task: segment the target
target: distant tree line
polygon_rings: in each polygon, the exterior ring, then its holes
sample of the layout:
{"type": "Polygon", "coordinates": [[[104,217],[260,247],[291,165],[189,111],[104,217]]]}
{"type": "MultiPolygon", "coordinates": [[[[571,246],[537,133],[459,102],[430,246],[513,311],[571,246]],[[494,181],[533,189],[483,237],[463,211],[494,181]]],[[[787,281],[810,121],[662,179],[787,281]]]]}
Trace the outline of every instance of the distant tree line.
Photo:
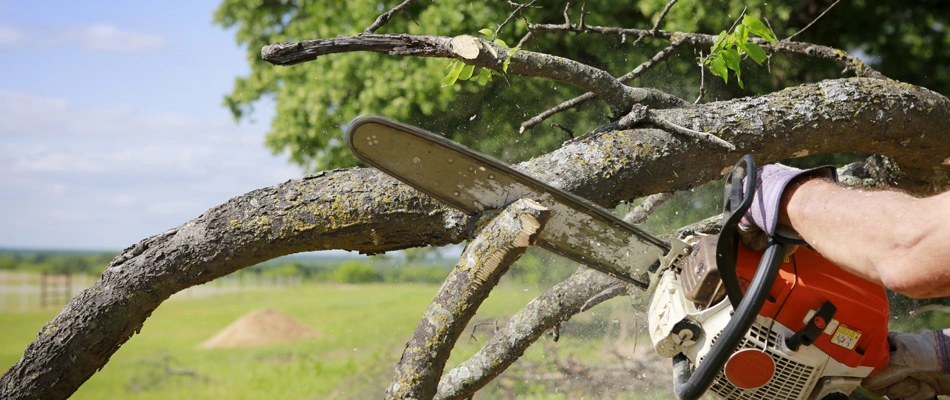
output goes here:
{"type": "Polygon", "coordinates": [[[118,252],[80,252],[58,251],[36,251],[0,250],[0,270],[16,270],[40,273],[44,272],[58,274],[73,274],[100,275],[112,259],[117,256],[118,252]]]}

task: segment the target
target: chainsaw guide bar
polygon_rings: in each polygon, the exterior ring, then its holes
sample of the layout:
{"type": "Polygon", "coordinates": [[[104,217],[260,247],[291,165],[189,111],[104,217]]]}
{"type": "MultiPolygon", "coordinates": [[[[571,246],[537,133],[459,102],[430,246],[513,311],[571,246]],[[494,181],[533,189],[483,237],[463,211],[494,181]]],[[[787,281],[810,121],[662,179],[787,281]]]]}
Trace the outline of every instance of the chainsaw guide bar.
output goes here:
{"type": "Polygon", "coordinates": [[[538,246],[645,289],[650,287],[661,256],[669,252],[670,244],[620,219],[606,210],[568,192],[552,187],[501,162],[476,152],[438,135],[384,118],[372,116],[358,118],[351,122],[346,134],[346,141],[351,150],[363,161],[440,201],[471,215],[476,215],[488,210],[501,208],[521,198],[530,198],[551,210],[551,217],[537,239],[538,246]]]}

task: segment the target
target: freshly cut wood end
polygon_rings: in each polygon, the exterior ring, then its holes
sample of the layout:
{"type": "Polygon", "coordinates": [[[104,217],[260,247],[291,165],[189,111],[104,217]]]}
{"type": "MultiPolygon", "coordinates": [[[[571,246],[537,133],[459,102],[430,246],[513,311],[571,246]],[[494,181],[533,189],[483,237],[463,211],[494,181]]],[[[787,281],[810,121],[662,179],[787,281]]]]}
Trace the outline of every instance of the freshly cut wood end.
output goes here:
{"type": "Polygon", "coordinates": [[[521,232],[516,237],[514,241],[514,246],[519,247],[527,247],[531,245],[531,240],[540,227],[540,222],[533,216],[527,214],[523,214],[520,216],[521,228],[521,232]]]}
{"type": "Polygon", "coordinates": [[[465,59],[476,59],[480,52],[480,44],[478,39],[469,35],[463,35],[452,38],[450,45],[451,50],[457,55],[465,59]]]}

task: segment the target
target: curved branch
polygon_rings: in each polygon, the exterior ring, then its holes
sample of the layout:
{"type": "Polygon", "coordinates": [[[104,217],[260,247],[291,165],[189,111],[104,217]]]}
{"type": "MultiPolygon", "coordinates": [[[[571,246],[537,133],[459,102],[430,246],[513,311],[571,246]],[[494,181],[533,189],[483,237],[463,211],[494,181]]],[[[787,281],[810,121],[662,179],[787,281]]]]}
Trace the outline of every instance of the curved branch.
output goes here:
{"type": "Polygon", "coordinates": [[[522,199],[509,206],[479,230],[478,235],[467,245],[455,267],[424,314],[401,356],[392,383],[387,391],[387,398],[410,399],[429,399],[435,395],[436,386],[456,341],[489,293],[513,262],[517,260],[534,241],[550,215],[549,210],[532,200],[522,199]]]}
{"type": "MultiPolygon", "coordinates": [[[[562,24],[529,24],[529,31],[533,33],[548,32],[558,32],[593,33],[625,37],[631,35],[635,35],[668,40],[672,42],[680,41],[696,48],[709,49],[715,43],[716,35],[693,33],[643,30],[639,29],[592,26],[581,26],[562,24]]],[[[771,43],[759,38],[750,39],[769,53],[777,52],[826,59],[836,62],[855,73],[859,77],[882,79],[888,79],[887,77],[872,68],[859,59],[839,49],[809,43],[795,42],[784,40],[777,43],[771,43]]]]}
{"type": "MultiPolygon", "coordinates": [[[[136,332],[154,309],[171,294],[271,258],[290,253],[335,248],[372,253],[411,247],[457,243],[468,238],[475,221],[374,170],[354,169],[324,173],[247,193],[211,210],[180,227],[142,241],[119,256],[95,285],[75,298],[42,330],[21,359],[0,378],[0,399],[66,398],[107,361],[112,354],[136,332]]],[[[852,78],[802,86],[759,97],[704,104],[694,108],[655,110],[659,117],[676,124],[727,138],[743,152],[754,152],[760,164],[802,155],[841,152],[881,153],[895,159],[906,175],[897,185],[910,192],[928,193],[950,184],[950,100],[930,90],[892,81],[852,78]]],[[[720,177],[722,169],[733,166],[737,154],[680,139],[656,128],[601,133],[566,145],[556,151],[521,164],[517,169],[606,207],[654,193],[687,189],[720,177]]]]}
{"type": "Polygon", "coordinates": [[[553,80],[577,86],[594,93],[616,113],[623,115],[637,102],[657,108],[680,107],[690,104],[682,100],[654,89],[633,88],[625,85],[605,71],[566,58],[523,50],[512,52],[507,48],[465,34],[453,38],[443,37],[402,35],[362,35],[302,41],[295,43],[282,43],[269,45],[262,49],[262,59],[276,65],[290,65],[313,60],[323,55],[359,51],[366,51],[407,56],[450,58],[459,60],[467,64],[489,69],[502,73],[510,73],[553,80]],[[507,60],[509,64],[507,71],[504,66],[507,60]]]}
{"type": "Polygon", "coordinates": [[[186,288],[204,283],[246,267],[280,256],[305,251],[341,249],[373,253],[402,248],[457,243],[466,239],[474,226],[474,220],[373,169],[351,169],[325,172],[271,187],[253,191],[214,208],[182,226],[143,240],[114,259],[97,283],[72,299],[56,318],[47,323],[19,361],[0,378],[0,399],[65,399],[107,362],[119,347],[142,328],[144,320],[169,296],[186,288]]]}

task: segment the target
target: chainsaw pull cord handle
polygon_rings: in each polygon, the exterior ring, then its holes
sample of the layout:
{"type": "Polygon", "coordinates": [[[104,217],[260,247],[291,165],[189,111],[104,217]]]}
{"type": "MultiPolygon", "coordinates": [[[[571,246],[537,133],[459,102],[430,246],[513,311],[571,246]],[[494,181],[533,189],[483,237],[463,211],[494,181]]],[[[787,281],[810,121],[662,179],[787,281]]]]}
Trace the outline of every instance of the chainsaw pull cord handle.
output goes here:
{"type": "Polygon", "coordinates": [[[674,391],[678,400],[696,400],[704,394],[750,328],[764,303],[781,267],[785,251],[785,245],[770,237],[765,250],[745,296],[742,296],[735,270],[735,265],[738,248],[738,222],[751,205],[757,180],[754,161],[751,155],[746,155],[735,167],[727,179],[724,206],[724,219],[722,232],[717,245],[717,262],[726,262],[717,266],[728,293],[727,279],[731,279],[737,298],[729,297],[733,301],[735,312],[727,325],[722,331],[697,369],[692,371],[687,357],[681,353],[673,357],[674,391]],[[740,186],[742,181],[740,175],[745,175],[745,190],[740,186]]]}

